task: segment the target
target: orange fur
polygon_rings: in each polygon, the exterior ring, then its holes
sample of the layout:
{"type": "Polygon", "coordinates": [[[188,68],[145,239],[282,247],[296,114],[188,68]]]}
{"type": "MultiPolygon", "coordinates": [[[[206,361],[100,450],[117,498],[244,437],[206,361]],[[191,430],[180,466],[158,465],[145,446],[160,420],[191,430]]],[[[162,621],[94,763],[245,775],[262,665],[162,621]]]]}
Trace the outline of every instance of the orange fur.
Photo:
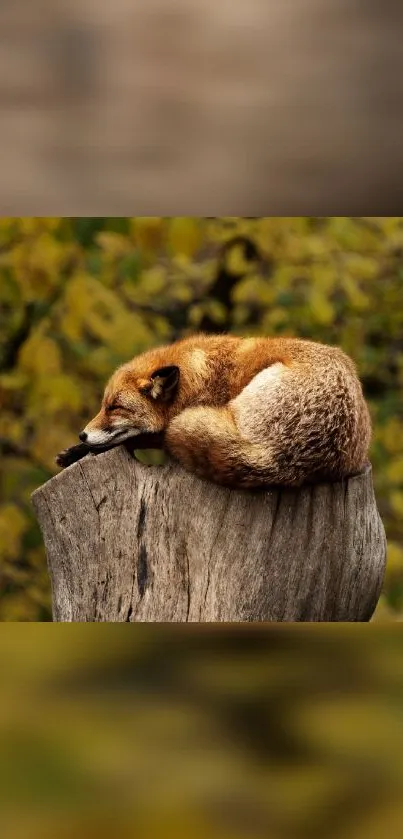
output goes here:
{"type": "Polygon", "coordinates": [[[307,481],[337,479],[360,470],[366,461],[370,437],[370,419],[354,364],[340,349],[300,339],[288,338],[240,338],[233,336],[209,336],[201,334],[144,353],[121,367],[113,375],[106,388],[101,411],[84,429],[92,441],[112,439],[118,442],[133,434],[148,432],[164,432],[166,450],[186,468],[201,476],[231,487],[255,487],[272,484],[298,485],[307,481]]]}

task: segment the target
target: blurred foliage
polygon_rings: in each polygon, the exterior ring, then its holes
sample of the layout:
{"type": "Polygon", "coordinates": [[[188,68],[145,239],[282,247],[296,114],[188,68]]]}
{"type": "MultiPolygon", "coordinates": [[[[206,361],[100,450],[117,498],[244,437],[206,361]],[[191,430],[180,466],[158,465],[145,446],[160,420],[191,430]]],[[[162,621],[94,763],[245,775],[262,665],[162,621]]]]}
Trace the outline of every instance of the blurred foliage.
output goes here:
{"type": "Polygon", "coordinates": [[[50,616],[50,592],[42,541],[30,504],[30,492],[56,472],[54,454],[73,443],[86,421],[97,411],[106,379],[117,365],[148,348],[196,331],[231,331],[240,335],[296,335],[342,346],[357,362],[375,426],[371,453],[377,497],[388,538],[388,571],[377,617],[397,618],[403,611],[403,217],[349,217],[181,218],[140,217],[136,218],[0,218],[0,620],[48,620],[50,616]]]}
{"type": "Polygon", "coordinates": [[[403,797],[402,635],[393,627],[325,626],[296,628],[284,625],[192,625],[185,634],[180,626],[139,625],[136,632],[104,625],[55,629],[50,638],[45,626],[33,626],[29,634],[17,625],[0,634],[0,658],[7,673],[0,694],[0,800],[3,839],[51,839],[55,836],[105,839],[116,836],[152,839],[334,839],[381,839],[402,834],[403,797]]]}

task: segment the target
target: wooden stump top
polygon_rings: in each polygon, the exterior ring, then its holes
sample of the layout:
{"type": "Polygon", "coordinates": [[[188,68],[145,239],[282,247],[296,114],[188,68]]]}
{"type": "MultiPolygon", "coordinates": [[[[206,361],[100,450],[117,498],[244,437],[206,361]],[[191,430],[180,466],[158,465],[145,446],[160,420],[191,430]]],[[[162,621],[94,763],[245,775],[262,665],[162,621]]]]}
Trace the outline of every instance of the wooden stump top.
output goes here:
{"type": "Polygon", "coordinates": [[[264,491],[234,491],[203,481],[173,464],[161,467],[145,466],[129,456],[123,446],[95,457],[90,455],[52,478],[32,495],[32,502],[43,532],[53,592],[53,617],[59,621],[369,621],[380,595],[386,560],[385,534],[375,501],[370,464],[361,474],[334,484],[320,484],[294,489],[271,488],[264,491]]]}

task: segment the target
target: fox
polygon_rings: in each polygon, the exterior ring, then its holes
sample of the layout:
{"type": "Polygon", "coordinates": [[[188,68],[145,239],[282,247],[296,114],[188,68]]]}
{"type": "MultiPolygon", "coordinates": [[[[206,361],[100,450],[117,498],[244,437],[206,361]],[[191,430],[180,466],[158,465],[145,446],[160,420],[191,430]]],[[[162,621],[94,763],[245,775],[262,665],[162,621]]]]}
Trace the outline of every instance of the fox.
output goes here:
{"type": "Polygon", "coordinates": [[[107,383],[100,410],[79,435],[79,453],[69,456],[69,448],[58,456],[59,465],[67,465],[90,451],[96,453],[121,444],[135,448],[161,448],[186,470],[202,478],[232,489],[255,489],[272,485],[298,487],[304,484],[338,480],[359,473],[367,463],[371,434],[371,419],[355,363],[342,349],[303,338],[285,337],[240,337],[233,335],[209,335],[201,333],[144,352],[118,368],[107,383]]]}

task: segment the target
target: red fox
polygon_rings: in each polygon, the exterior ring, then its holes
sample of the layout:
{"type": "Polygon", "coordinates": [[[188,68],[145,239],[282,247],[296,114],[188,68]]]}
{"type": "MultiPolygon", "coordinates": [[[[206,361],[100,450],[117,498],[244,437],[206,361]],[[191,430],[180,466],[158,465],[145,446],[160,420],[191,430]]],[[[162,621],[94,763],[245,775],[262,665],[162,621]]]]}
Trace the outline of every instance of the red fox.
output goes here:
{"type": "MultiPolygon", "coordinates": [[[[227,335],[213,336],[200,334],[146,352],[120,367],[112,376],[106,387],[101,409],[79,436],[87,450],[103,450],[130,440],[136,449],[136,438],[149,435],[186,469],[202,477],[231,488],[255,488],[271,485],[299,486],[304,483],[338,479],[359,472],[366,463],[371,435],[370,417],[354,363],[341,349],[298,338],[243,338],[227,335]]],[[[61,453],[58,462],[65,466],[68,461],[61,453]]]]}

